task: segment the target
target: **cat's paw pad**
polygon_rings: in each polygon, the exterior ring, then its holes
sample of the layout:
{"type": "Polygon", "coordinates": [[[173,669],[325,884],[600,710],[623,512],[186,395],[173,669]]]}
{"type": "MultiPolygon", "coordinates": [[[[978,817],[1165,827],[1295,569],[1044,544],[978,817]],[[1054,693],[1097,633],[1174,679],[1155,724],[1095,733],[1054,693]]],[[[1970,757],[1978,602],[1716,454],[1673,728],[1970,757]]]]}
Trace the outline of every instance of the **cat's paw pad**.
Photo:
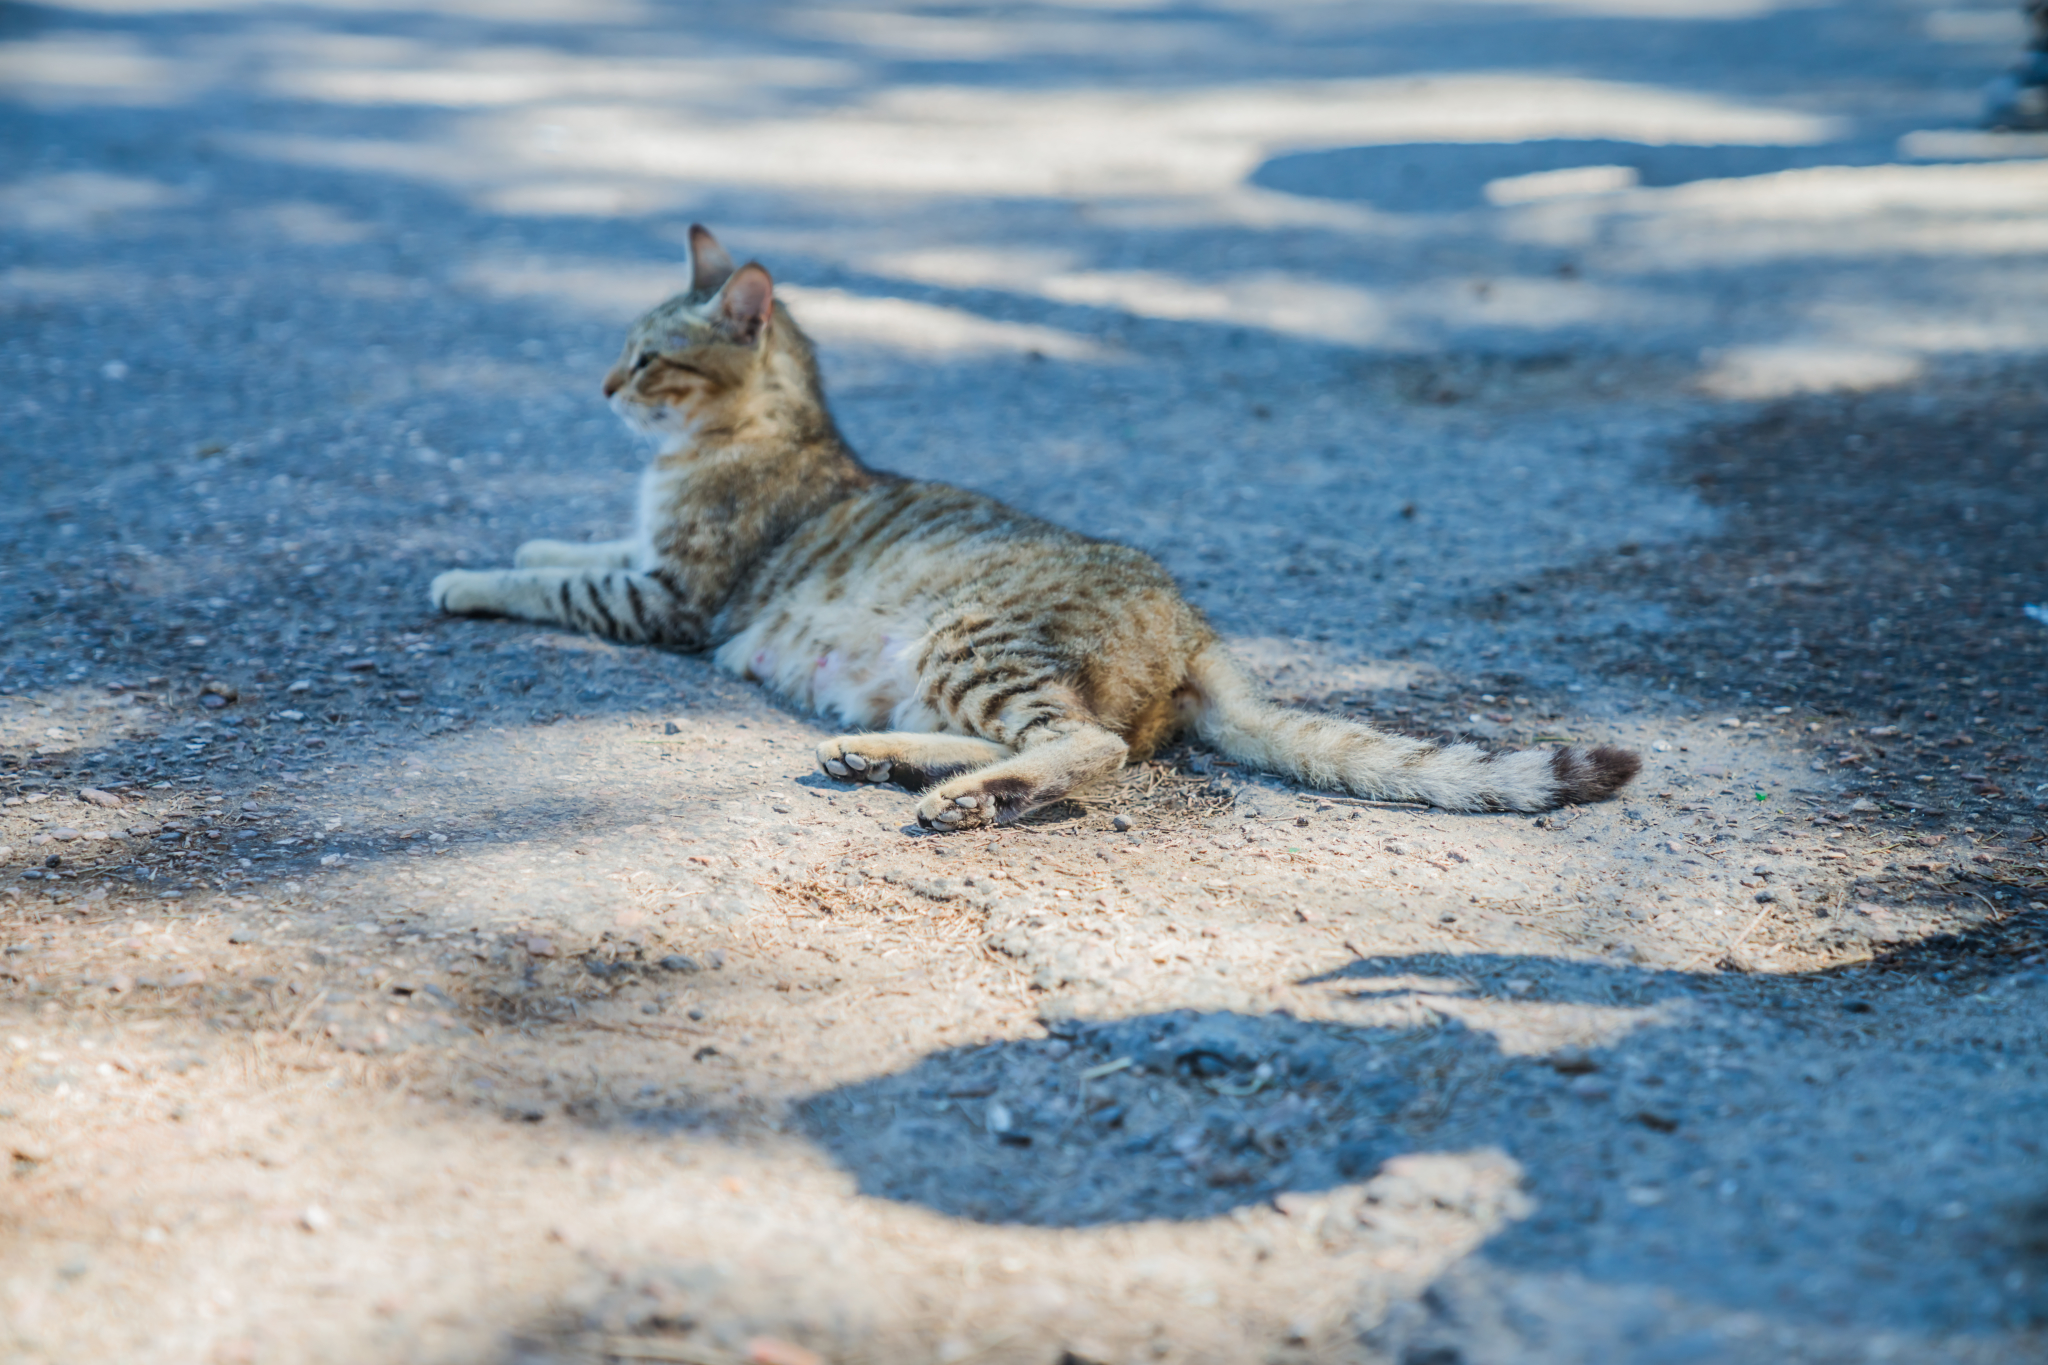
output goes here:
{"type": "Polygon", "coordinates": [[[489,573],[464,570],[451,570],[438,575],[430,584],[430,600],[437,609],[452,614],[472,614],[488,610],[491,604],[488,589],[491,577],[489,573]]]}
{"type": "Polygon", "coordinates": [[[818,758],[821,769],[829,775],[841,780],[880,783],[889,782],[893,769],[891,761],[884,758],[870,758],[848,749],[846,741],[834,739],[819,746],[818,758]]]}
{"type": "Polygon", "coordinates": [[[973,794],[951,797],[931,796],[920,802],[915,810],[920,826],[942,832],[949,832],[974,828],[993,823],[996,818],[996,803],[993,797],[973,794]]]}

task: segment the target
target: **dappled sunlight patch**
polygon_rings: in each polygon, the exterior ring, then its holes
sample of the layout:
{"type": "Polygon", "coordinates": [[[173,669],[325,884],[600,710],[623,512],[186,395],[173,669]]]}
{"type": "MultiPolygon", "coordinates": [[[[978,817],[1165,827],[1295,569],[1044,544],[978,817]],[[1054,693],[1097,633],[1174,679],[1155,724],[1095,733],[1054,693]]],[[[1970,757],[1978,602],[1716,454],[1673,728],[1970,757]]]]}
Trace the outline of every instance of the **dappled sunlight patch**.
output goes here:
{"type": "Polygon", "coordinates": [[[622,325],[687,286],[682,263],[523,259],[486,257],[462,266],[455,277],[461,284],[500,298],[539,298],[560,309],[622,325]]]}
{"type": "Polygon", "coordinates": [[[1035,353],[1055,360],[1103,362],[1115,354],[1095,340],[1053,327],[988,319],[962,309],[907,299],[865,296],[834,289],[788,286],[783,289],[804,328],[824,341],[856,346],[874,346],[914,354],[953,356],[1035,353]]]}
{"type": "MultiPolygon", "coordinates": [[[[562,24],[625,24],[646,21],[652,14],[639,0],[295,0],[295,8],[344,14],[433,15],[507,23],[562,24]]],[[[274,0],[51,0],[50,8],[105,15],[132,16],[202,14],[234,14],[270,8],[274,0]]]]}
{"type": "MultiPolygon", "coordinates": [[[[1056,328],[990,319],[963,309],[908,299],[883,297],[782,282],[777,288],[806,332],[831,345],[874,347],[926,356],[964,356],[1035,353],[1053,359],[1103,361],[1113,353],[1093,339],[1056,328]]],[[[487,259],[470,264],[459,277],[466,284],[499,297],[541,298],[569,311],[619,322],[638,315],[683,287],[679,264],[487,259]]]]}
{"type": "Polygon", "coordinates": [[[0,306],[55,302],[103,301],[136,297],[154,283],[140,272],[116,268],[69,268],[13,267],[0,272],[0,306]]]}
{"type": "Polygon", "coordinates": [[[416,43],[363,54],[323,37],[281,47],[265,80],[272,93],[298,99],[351,104],[386,104],[478,108],[564,101],[760,102],[767,91],[850,85],[860,73],[847,63],[817,58],[752,56],[709,58],[628,58],[582,55],[536,47],[447,47],[416,43]]]}
{"type": "Polygon", "coordinates": [[[1735,348],[1715,355],[1698,381],[1701,390],[1717,397],[1748,400],[1789,397],[1797,394],[1844,391],[1855,392],[1895,386],[1911,381],[1922,371],[1923,361],[1903,352],[1820,344],[1735,348]]]}
{"type": "Polygon", "coordinates": [[[1136,316],[1178,321],[1220,322],[1264,328],[1293,335],[1360,345],[1389,345],[1397,339],[1390,308],[1375,291],[1325,280],[1265,272],[1199,280],[1156,271],[1095,271],[1067,268],[1058,254],[1026,249],[1015,253],[945,248],[885,255],[863,263],[883,273],[958,288],[998,288],[1060,303],[1105,308],[1136,316]]]}
{"type": "Polygon", "coordinates": [[[1950,215],[1992,212],[2041,213],[2048,190],[2048,164],[2034,161],[2010,161],[1983,165],[1921,165],[1829,166],[1738,179],[1702,181],[1657,192],[1668,209],[1734,220],[1854,219],[1877,213],[1910,210],[1950,215]]]}
{"type": "Polygon", "coordinates": [[[0,221],[29,232],[85,232],[127,215],[175,206],[190,200],[190,191],[148,178],[93,171],[73,171],[35,175],[0,186],[0,221]]]}
{"type": "Polygon", "coordinates": [[[346,246],[368,241],[379,234],[378,228],[327,204],[295,199],[246,210],[238,216],[245,229],[273,234],[296,245],[309,246],[346,246]]]}
{"type": "Polygon", "coordinates": [[[0,43],[0,84],[9,98],[49,110],[91,105],[158,107],[180,103],[191,97],[206,80],[197,69],[151,52],[129,34],[58,31],[36,38],[0,43]]]}
{"type": "Polygon", "coordinates": [[[352,140],[265,136],[242,139],[252,153],[310,164],[389,171],[474,190],[570,172],[584,181],[606,173],[668,182],[943,196],[1085,194],[1119,197],[1226,192],[1277,150],[1348,143],[1607,137],[1660,141],[1796,144],[1826,140],[1835,126],[1826,119],[1646,86],[1555,77],[1458,75],[1417,79],[1220,85],[1197,91],[1033,90],[930,86],[895,87],[817,115],[768,114],[745,120],[622,99],[473,116],[451,122],[431,140],[382,147],[352,140]]]}

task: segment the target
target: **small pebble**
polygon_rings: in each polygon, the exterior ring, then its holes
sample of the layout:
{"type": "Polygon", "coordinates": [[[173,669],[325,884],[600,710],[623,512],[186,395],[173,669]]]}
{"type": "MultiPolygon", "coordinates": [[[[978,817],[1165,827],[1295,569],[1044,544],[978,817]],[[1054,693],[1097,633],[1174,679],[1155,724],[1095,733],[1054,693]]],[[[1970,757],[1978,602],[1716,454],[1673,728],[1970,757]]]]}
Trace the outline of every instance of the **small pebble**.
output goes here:
{"type": "Polygon", "coordinates": [[[1369,1141],[1358,1140],[1339,1143],[1335,1153],[1335,1161],[1338,1172],[1347,1179],[1365,1179],[1374,1173],[1382,1163],[1380,1150],[1377,1145],[1369,1141]]]}
{"type": "Polygon", "coordinates": [[[300,1226],[309,1233],[319,1233],[331,1227],[333,1223],[332,1215],[321,1206],[314,1204],[306,1207],[299,1216],[300,1226]]]}
{"type": "Polygon", "coordinates": [[[1576,1077],[1567,1085],[1572,1094],[1581,1099],[1590,1102],[1604,1101],[1612,1096],[1612,1087],[1606,1080],[1596,1075],[1587,1074],[1576,1077]]]}
{"type": "Polygon", "coordinates": [[[67,843],[82,838],[81,831],[73,827],[63,826],[48,831],[50,838],[67,843]]]}
{"type": "Polygon", "coordinates": [[[527,938],[524,942],[524,946],[531,955],[538,957],[552,957],[557,955],[557,949],[552,940],[542,936],[535,935],[527,938]]]}
{"type": "Polygon", "coordinates": [[[668,955],[661,959],[660,965],[665,971],[683,973],[694,973],[702,970],[701,965],[694,958],[684,955],[668,955]]]}
{"type": "Polygon", "coordinates": [[[114,794],[95,788],[84,788],[78,793],[81,799],[91,804],[107,808],[118,808],[123,805],[122,799],[114,794]]]}
{"type": "Polygon", "coordinates": [[[1118,814],[1113,817],[1111,822],[1113,829],[1119,832],[1126,832],[1134,828],[1135,822],[1128,814],[1118,814]]]}
{"type": "Polygon", "coordinates": [[[225,698],[213,693],[205,693],[200,698],[201,705],[209,709],[220,709],[225,707],[228,703],[225,698]]]}

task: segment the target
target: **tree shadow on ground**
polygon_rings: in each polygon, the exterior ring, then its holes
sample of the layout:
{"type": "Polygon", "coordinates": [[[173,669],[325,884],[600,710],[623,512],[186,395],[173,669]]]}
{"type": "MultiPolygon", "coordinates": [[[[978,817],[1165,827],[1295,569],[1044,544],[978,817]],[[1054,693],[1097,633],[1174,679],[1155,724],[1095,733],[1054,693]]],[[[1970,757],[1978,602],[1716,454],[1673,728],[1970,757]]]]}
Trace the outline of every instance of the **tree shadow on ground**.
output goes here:
{"type": "Polygon", "coordinates": [[[1612,139],[1540,138],[1505,142],[1414,142],[1292,153],[1265,161],[1249,178],[1258,187],[1306,197],[1363,202],[1388,212],[1454,212],[1544,195],[1541,182],[1487,186],[1531,175],[1552,175],[1555,192],[1591,193],[1634,187],[1670,187],[1699,180],[1747,177],[1822,166],[1885,164],[1896,159],[1891,145],[1768,146],[1655,144],[1612,139]],[[1622,168],[1625,176],[1593,178],[1595,168],[1622,168]],[[1563,173],[1585,171],[1588,177],[1569,182],[1563,173]]]}
{"type": "MultiPolygon", "coordinates": [[[[1671,1288],[1692,1300],[1761,1307],[1835,1325],[1889,1318],[1856,1292],[1857,1277],[1880,1261],[1912,1265],[1898,1321],[2007,1326],[2045,1311],[2026,1274],[2039,1261],[2037,1215],[2012,1211],[2011,1190],[2039,1183],[2033,1135],[2048,1118],[2042,1097],[2003,1080],[2008,1040],[1919,1038],[1908,1059],[1885,1033],[1886,988],[1836,977],[1719,979],[1551,958],[1480,954],[1368,958],[1317,980],[1370,995],[1415,999],[1437,1023],[1420,1028],[1344,1027],[1272,1015],[1178,1011],[1114,1020],[1051,1022],[1052,1037],[936,1052],[909,1069],[819,1094],[801,1108],[803,1128],[855,1177],[863,1193],[978,1222],[1053,1227],[1215,1218],[1254,1204],[1369,1181],[1399,1155],[1501,1149],[1522,1166],[1534,1213],[1492,1239],[1488,1256],[1503,1267],[1554,1269],[1569,1263],[1594,1279],[1671,1288]],[[1593,1046],[1509,1051],[1492,1031],[1451,1018],[1451,997],[1509,1020],[1580,1008],[1607,1017],[1593,1046]],[[1940,1207],[1920,1165],[1939,1135],[1968,1146],[1977,1165],[1965,1204],[1940,1207]],[[1835,1084],[1858,1068],[1890,1069],[1885,1087],[1835,1084]]],[[[2002,982],[2020,1010],[2048,998],[2048,970],[2002,982]]]]}
{"type": "MultiPolygon", "coordinates": [[[[1557,589],[1581,586],[1646,598],[1664,606],[1680,628],[1654,635],[1626,630],[1584,642],[1601,671],[1749,707],[1783,704],[1822,720],[1808,736],[1819,767],[1846,779],[1850,799],[1865,794],[1899,811],[1985,828],[2037,818],[2048,781],[2042,738],[2048,715],[2048,627],[2022,609],[2048,595],[2048,411],[2036,366],[2017,366],[1919,391],[1817,396],[1775,403],[1754,414],[1700,428],[1675,448],[1668,476],[1692,488],[1723,516],[1717,535],[1674,547],[1624,545],[1611,557],[1546,576],[1535,601],[1550,602],[1557,589]]],[[[1504,593],[1481,611],[1520,615],[1504,593]]]]}

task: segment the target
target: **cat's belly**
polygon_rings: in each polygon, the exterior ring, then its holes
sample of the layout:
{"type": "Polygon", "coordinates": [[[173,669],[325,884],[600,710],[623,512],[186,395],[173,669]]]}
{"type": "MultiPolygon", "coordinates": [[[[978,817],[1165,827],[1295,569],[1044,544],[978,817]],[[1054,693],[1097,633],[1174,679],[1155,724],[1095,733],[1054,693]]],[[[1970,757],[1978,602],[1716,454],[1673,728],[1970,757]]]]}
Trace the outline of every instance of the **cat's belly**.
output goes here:
{"type": "Polygon", "coordinates": [[[915,664],[930,623],[913,617],[885,618],[869,608],[843,608],[794,613],[773,621],[756,622],[722,645],[713,657],[718,666],[732,674],[761,683],[790,700],[855,728],[929,731],[937,727],[938,718],[919,701],[915,664]]]}

